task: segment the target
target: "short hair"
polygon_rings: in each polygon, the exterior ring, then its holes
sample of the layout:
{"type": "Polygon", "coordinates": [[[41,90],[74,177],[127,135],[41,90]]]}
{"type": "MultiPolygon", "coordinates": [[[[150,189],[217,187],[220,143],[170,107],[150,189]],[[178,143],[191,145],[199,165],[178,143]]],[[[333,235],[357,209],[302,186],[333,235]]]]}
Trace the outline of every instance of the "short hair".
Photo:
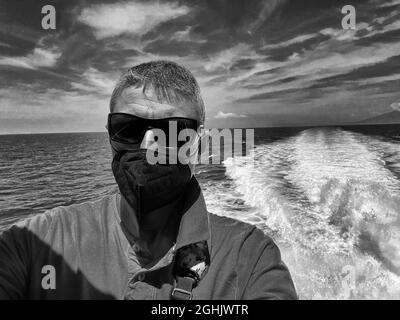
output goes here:
{"type": "Polygon", "coordinates": [[[160,60],[161,61],[152,61],[134,66],[123,73],[116,85],[111,96],[110,103],[110,110],[113,110],[117,100],[123,90],[130,87],[143,88],[143,94],[151,90],[156,96],[159,102],[171,104],[189,102],[198,106],[199,118],[201,123],[204,123],[205,117],[205,112],[204,103],[201,97],[200,89],[196,80],[190,71],[183,67],[173,62],[160,60]]]}

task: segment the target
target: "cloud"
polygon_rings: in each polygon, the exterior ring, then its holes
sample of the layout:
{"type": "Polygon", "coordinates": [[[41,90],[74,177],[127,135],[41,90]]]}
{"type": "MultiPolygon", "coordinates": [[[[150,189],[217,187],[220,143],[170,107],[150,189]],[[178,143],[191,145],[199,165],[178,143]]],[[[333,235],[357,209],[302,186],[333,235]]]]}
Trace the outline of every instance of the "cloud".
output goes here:
{"type": "Polygon", "coordinates": [[[91,67],[83,73],[80,82],[71,82],[71,88],[81,90],[87,92],[97,92],[101,94],[105,94],[110,95],[116,83],[117,76],[107,73],[103,73],[92,67],[91,67]]]}
{"type": "Polygon", "coordinates": [[[190,37],[190,33],[192,29],[192,26],[187,26],[184,30],[176,31],[175,34],[173,34],[171,38],[174,40],[179,41],[187,41],[191,40],[190,37]]]}
{"type": "Polygon", "coordinates": [[[13,46],[7,43],[0,41],[0,47],[12,48],[13,46]]]}
{"type": "Polygon", "coordinates": [[[297,52],[295,52],[287,58],[289,59],[287,60],[292,61],[300,59],[300,54],[297,52]]]}
{"type": "Polygon", "coordinates": [[[0,57],[0,65],[14,66],[15,67],[30,69],[37,69],[41,67],[52,67],[56,65],[58,59],[62,53],[56,50],[51,50],[40,48],[35,48],[31,53],[26,56],[9,57],[5,56],[0,57]]]}
{"type": "MultiPolygon", "coordinates": [[[[240,83],[242,87],[245,86],[249,89],[248,93],[260,93],[262,98],[265,94],[292,89],[300,89],[309,87],[315,82],[330,76],[341,75],[365,66],[372,65],[385,61],[393,56],[397,56],[400,49],[400,43],[381,44],[367,47],[354,47],[342,53],[328,50],[332,48],[326,44],[320,46],[312,51],[303,53],[300,58],[292,59],[280,64],[275,64],[274,72],[266,72],[261,75],[262,69],[240,83]],[[294,81],[284,81],[289,78],[294,81]]],[[[233,92],[237,95],[243,91],[238,90],[233,92]]],[[[267,63],[267,71],[271,68],[267,63]]]]}
{"type": "Polygon", "coordinates": [[[261,48],[261,50],[268,49],[275,49],[285,47],[287,47],[294,44],[298,44],[314,38],[319,34],[316,33],[314,34],[306,34],[300,35],[286,41],[281,42],[274,44],[269,44],[261,48]]]}
{"type": "Polygon", "coordinates": [[[59,132],[82,131],[103,131],[108,109],[108,100],[93,93],[86,93],[69,91],[51,88],[38,92],[36,83],[35,85],[20,85],[12,88],[0,89],[0,133],[13,132],[59,132]]]}
{"type": "Polygon", "coordinates": [[[189,13],[189,8],[185,6],[181,6],[171,3],[149,2],[144,3],[134,2],[119,2],[121,3],[96,5],[83,9],[78,18],[79,21],[95,29],[95,36],[99,39],[125,34],[138,35],[144,34],[152,29],[161,23],[189,13]]]}
{"type": "Polygon", "coordinates": [[[389,24],[384,27],[383,32],[393,31],[398,30],[400,29],[400,21],[397,20],[395,21],[394,22],[389,24]]]}
{"type": "Polygon", "coordinates": [[[400,80],[400,74],[396,74],[392,75],[386,76],[367,78],[368,79],[358,81],[358,85],[362,85],[381,84],[385,82],[392,81],[396,81],[400,80]]]}
{"type": "Polygon", "coordinates": [[[220,119],[235,118],[246,118],[247,116],[242,114],[230,113],[232,112],[225,113],[221,111],[219,111],[217,115],[213,117],[216,119],[220,119]]]}
{"type": "Polygon", "coordinates": [[[396,103],[392,103],[390,106],[393,110],[400,111],[400,102],[394,102],[396,103]]]}
{"type": "Polygon", "coordinates": [[[400,30],[400,23],[397,16],[396,18],[395,16],[398,14],[396,10],[385,17],[381,17],[374,19],[374,21],[380,28],[376,30],[374,30],[371,28],[368,29],[369,32],[360,38],[370,38],[374,36],[381,35],[389,32],[396,31],[400,30]],[[393,21],[385,25],[384,23],[390,21],[393,21]],[[395,17],[394,21],[391,20],[395,17]]]}
{"type": "Polygon", "coordinates": [[[319,33],[323,35],[328,36],[336,40],[340,41],[353,40],[353,41],[361,38],[370,36],[371,33],[372,35],[373,27],[367,23],[363,22],[359,22],[355,30],[351,30],[327,28],[320,30],[319,33]],[[362,31],[368,32],[363,36],[358,36],[361,30],[362,31]]]}
{"type": "Polygon", "coordinates": [[[279,6],[281,6],[287,2],[287,0],[268,0],[266,1],[265,1],[263,6],[258,16],[250,25],[248,29],[250,34],[258,29],[271,15],[279,6]]]}
{"type": "Polygon", "coordinates": [[[248,45],[243,43],[239,43],[233,47],[221,51],[214,55],[210,56],[208,60],[204,65],[204,69],[209,72],[216,71],[219,69],[228,70],[234,63],[240,59],[250,58],[254,58],[254,53],[250,49],[248,45]]]}
{"type": "Polygon", "coordinates": [[[381,5],[380,3],[380,7],[388,7],[400,5],[400,0],[393,0],[391,1],[382,3],[381,5]]]}
{"type": "Polygon", "coordinates": [[[207,43],[207,39],[191,33],[193,31],[193,27],[191,26],[187,26],[184,30],[176,31],[171,37],[172,40],[179,41],[195,43],[199,44],[206,43],[207,43]]]}

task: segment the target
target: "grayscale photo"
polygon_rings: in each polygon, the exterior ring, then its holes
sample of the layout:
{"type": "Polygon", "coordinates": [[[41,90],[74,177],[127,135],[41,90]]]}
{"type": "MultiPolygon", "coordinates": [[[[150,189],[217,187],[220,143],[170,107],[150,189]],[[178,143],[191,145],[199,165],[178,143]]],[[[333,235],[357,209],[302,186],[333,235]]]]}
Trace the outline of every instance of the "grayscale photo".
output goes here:
{"type": "Polygon", "coordinates": [[[165,304],[161,302],[138,305],[137,314],[183,317],[191,315],[246,316],[255,312],[256,305],[228,301],[233,300],[400,300],[400,0],[101,0],[97,1],[59,0],[0,0],[0,300],[193,300],[222,301],[217,304],[165,304]]]}

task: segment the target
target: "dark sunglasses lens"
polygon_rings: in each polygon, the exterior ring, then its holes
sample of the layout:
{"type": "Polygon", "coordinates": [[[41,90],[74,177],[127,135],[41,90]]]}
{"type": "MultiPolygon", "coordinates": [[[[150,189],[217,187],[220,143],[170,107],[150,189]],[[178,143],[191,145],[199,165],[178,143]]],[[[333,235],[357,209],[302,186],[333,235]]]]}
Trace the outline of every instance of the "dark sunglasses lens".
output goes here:
{"type": "Polygon", "coordinates": [[[177,144],[178,147],[181,147],[192,139],[193,139],[193,135],[197,130],[197,121],[189,119],[179,119],[179,121],[177,121],[177,137],[179,137],[179,133],[183,130],[187,129],[191,129],[191,131],[186,131],[181,134],[181,138],[185,138],[186,139],[182,141],[178,139],[177,144]]]}
{"type": "Polygon", "coordinates": [[[120,114],[111,114],[109,118],[109,132],[111,139],[122,142],[127,143],[140,143],[141,139],[142,123],[141,119],[131,116],[120,114]]]}
{"type": "Polygon", "coordinates": [[[197,129],[197,121],[190,119],[179,119],[177,122],[177,129],[178,133],[182,130],[187,129],[191,129],[196,131],[197,129]]]}
{"type": "MultiPolygon", "coordinates": [[[[129,115],[119,114],[111,114],[109,117],[109,133],[112,140],[130,144],[134,143],[136,144],[142,142],[143,136],[146,128],[151,129],[149,128],[160,129],[165,135],[165,139],[168,147],[171,133],[174,137],[178,138],[180,132],[185,129],[191,129],[195,131],[197,130],[197,121],[190,119],[183,118],[157,119],[149,120],[151,119],[144,119],[129,115]],[[174,133],[170,132],[170,128],[177,131],[174,133]],[[175,122],[175,124],[171,124],[170,122],[175,122]]],[[[180,147],[187,142],[185,141],[177,141],[176,146],[180,147]]]]}
{"type": "Polygon", "coordinates": [[[164,119],[158,120],[157,128],[161,129],[165,134],[166,142],[168,147],[180,147],[184,145],[189,140],[189,136],[192,137],[193,133],[197,131],[197,121],[191,119],[181,118],[172,118],[168,119],[164,119]],[[184,129],[190,129],[192,130],[181,133],[184,129]],[[187,139],[183,141],[179,140],[179,137],[187,139]],[[174,138],[175,142],[170,140],[174,138]],[[172,141],[172,145],[168,145],[171,143],[172,141]]]}

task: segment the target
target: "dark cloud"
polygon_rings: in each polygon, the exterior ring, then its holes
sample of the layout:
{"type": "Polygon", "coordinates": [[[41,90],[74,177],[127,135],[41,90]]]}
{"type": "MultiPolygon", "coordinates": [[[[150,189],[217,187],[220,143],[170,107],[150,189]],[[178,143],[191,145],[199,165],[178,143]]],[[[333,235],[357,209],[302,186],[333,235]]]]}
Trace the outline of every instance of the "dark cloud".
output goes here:
{"type": "Polygon", "coordinates": [[[353,81],[372,78],[388,76],[393,75],[400,74],[400,55],[389,58],[383,62],[359,68],[356,69],[348,73],[326,78],[321,79],[316,83],[323,87],[328,86],[332,86],[337,85],[344,81],[353,81]]]}

